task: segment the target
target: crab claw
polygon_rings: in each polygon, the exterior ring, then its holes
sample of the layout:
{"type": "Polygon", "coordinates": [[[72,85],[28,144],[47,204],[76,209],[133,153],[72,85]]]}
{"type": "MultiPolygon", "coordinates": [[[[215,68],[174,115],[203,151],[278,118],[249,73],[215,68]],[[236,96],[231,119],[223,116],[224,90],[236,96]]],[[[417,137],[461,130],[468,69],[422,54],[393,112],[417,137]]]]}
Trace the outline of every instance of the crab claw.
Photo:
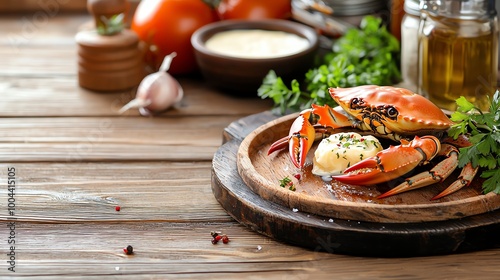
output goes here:
{"type": "Polygon", "coordinates": [[[289,137],[289,155],[294,165],[298,168],[302,168],[305,163],[307,155],[315,140],[315,129],[313,125],[302,115],[294,121],[291,127],[289,137]]]}
{"type": "Polygon", "coordinates": [[[276,151],[284,149],[288,142],[290,159],[297,168],[302,168],[305,163],[307,155],[312,146],[315,141],[331,135],[331,130],[342,127],[353,126],[351,118],[344,113],[341,107],[337,107],[333,109],[327,105],[319,106],[313,104],[310,109],[307,109],[301,112],[299,116],[295,119],[290,128],[289,135],[278,140],[272,144],[268,151],[268,155],[276,151]]]}
{"type": "Polygon", "coordinates": [[[419,165],[428,163],[440,150],[440,145],[438,139],[433,136],[425,136],[421,138],[417,137],[411,141],[402,140],[400,146],[391,146],[387,149],[379,152],[375,157],[368,158],[353,165],[345,170],[343,175],[331,176],[335,179],[341,182],[350,184],[365,185],[375,184],[385,182],[399,177],[409,172],[419,165]]]}
{"type": "Polygon", "coordinates": [[[308,115],[300,115],[293,123],[290,129],[289,135],[274,142],[268,150],[268,155],[274,152],[285,148],[288,142],[289,150],[289,155],[293,164],[298,168],[302,168],[305,163],[307,155],[315,140],[315,135],[316,135],[314,126],[310,123],[306,117],[308,115]]]}
{"type": "Polygon", "coordinates": [[[334,179],[344,183],[360,185],[371,185],[389,181],[399,177],[412,170],[419,164],[422,158],[420,153],[415,150],[411,150],[413,159],[402,157],[397,157],[401,161],[396,161],[390,158],[390,154],[400,152],[402,148],[401,146],[392,146],[388,149],[380,152],[375,156],[371,158],[368,158],[344,170],[344,174],[340,175],[332,176],[334,179]],[[384,160],[386,159],[391,159],[390,161],[384,160]]]}

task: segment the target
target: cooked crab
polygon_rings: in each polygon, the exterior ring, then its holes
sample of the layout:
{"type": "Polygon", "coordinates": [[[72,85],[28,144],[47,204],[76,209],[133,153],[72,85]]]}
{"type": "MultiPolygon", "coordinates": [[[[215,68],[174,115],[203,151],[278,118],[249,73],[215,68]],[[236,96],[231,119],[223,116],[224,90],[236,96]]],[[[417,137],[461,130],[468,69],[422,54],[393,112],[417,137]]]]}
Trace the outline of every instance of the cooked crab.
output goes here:
{"type": "MultiPolygon", "coordinates": [[[[311,109],[304,110],[293,123],[290,129],[289,135],[273,143],[269,149],[268,154],[285,148],[288,144],[290,157],[294,165],[300,169],[304,166],[307,154],[315,141],[331,134],[333,129],[345,127],[352,127],[371,134],[400,142],[399,146],[392,146],[382,151],[378,152],[376,156],[362,160],[346,169],[343,174],[331,177],[341,182],[360,185],[370,185],[388,181],[403,176],[418,166],[427,164],[437,156],[444,156],[444,159],[429,170],[408,178],[398,186],[379,196],[381,198],[430,185],[445,180],[458,166],[458,147],[470,145],[465,137],[455,140],[445,137],[448,129],[453,123],[441,109],[424,97],[402,88],[369,85],[350,88],[330,88],[329,93],[339,106],[335,107],[312,105],[311,109]]],[[[477,168],[473,168],[471,164],[467,164],[462,170],[458,178],[447,188],[431,199],[439,199],[456,191],[469,184],[477,172],[477,168]]]]}

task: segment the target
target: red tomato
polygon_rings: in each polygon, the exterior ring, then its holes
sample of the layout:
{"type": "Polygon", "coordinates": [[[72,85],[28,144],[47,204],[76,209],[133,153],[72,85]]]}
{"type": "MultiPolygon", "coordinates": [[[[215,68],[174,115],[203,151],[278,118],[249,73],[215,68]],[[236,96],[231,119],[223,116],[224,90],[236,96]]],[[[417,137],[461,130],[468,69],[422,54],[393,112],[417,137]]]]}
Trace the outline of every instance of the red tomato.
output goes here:
{"type": "Polygon", "coordinates": [[[180,74],[192,72],[198,68],[195,59],[190,39],[195,30],[207,24],[217,20],[217,16],[214,10],[201,0],[142,0],[137,8],[133,18],[131,27],[138,35],[141,40],[146,42],[150,46],[148,56],[151,63],[155,70],[159,67],[164,57],[174,51],[178,54],[173,60],[168,73],[175,74],[180,74]]]}
{"type": "Polygon", "coordinates": [[[285,19],[291,17],[291,0],[222,0],[217,9],[218,12],[221,19],[265,19],[270,18],[285,19]]]}

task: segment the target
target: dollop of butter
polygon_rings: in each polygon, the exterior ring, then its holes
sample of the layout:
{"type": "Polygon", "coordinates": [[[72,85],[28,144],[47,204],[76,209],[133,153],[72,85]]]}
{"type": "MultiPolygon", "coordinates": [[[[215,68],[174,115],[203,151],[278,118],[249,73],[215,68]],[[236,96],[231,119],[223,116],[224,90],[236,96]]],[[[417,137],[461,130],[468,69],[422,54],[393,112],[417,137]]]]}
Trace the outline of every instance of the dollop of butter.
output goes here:
{"type": "Polygon", "coordinates": [[[364,159],[374,156],[383,149],[378,139],[372,136],[362,136],[358,133],[350,132],[348,133],[340,133],[334,134],[322,140],[315,152],[313,160],[313,166],[312,173],[319,176],[329,176],[339,174],[348,167],[364,159]]]}
{"type": "Polygon", "coordinates": [[[308,40],[295,34],[287,32],[255,29],[244,30],[244,29],[224,31],[215,34],[206,41],[205,46],[210,50],[216,53],[228,56],[243,58],[271,58],[287,56],[298,53],[306,49],[310,44],[308,40]]]}

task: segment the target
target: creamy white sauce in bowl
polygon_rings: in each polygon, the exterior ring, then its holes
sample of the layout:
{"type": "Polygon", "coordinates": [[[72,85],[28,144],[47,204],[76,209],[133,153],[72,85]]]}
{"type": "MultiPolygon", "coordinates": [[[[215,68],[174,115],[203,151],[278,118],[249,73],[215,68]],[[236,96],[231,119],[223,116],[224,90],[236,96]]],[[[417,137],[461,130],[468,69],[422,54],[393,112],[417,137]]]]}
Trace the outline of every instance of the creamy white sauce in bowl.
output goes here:
{"type": "MultiPolygon", "coordinates": [[[[288,81],[300,77],[314,65],[316,53],[319,47],[318,32],[309,26],[288,20],[269,19],[267,20],[227,20],[215,22],[204,26],[195,31],[191,37],[191,41],[196,61],[202,75],[209,83],[226,91],[240,95],[254,95],[262,84],[264,78],[272,69],[283,79],[288,81]],[[245,50],[245,55],[237,54],[230,55],[226,50],[217,52],[207,47],[207,41],[217,34],[236,30],[259,30],[283,32],[299,37],[307,48],[284,54],[266,50],[262,51],[265,47],[261,46],[256,48],[265,53],[259,57],[247,55],[251,51],[245,50]]],[[[295,41],[290,42],[283,38],[279,40],[277,50],[282,51],[295,45],[295,41]]],[[[236,40],[232,40],[229,44],[223,44],[242,49],[241,45],[247,47],[250,43],[240,43],[236,44],[236,40]]]]}
{"type": "Polygon", "coordinates": [[[255,59],[283,57],[299,53],[305,50],[311,45],[307,39],[292,33],[281,31],[275,31],[256,29],[237,29],[235,30],[222,31],[215,34],[206,41],[205,47],[215,53],[227,56],[242,58],[251,58],[255,59]]]}

